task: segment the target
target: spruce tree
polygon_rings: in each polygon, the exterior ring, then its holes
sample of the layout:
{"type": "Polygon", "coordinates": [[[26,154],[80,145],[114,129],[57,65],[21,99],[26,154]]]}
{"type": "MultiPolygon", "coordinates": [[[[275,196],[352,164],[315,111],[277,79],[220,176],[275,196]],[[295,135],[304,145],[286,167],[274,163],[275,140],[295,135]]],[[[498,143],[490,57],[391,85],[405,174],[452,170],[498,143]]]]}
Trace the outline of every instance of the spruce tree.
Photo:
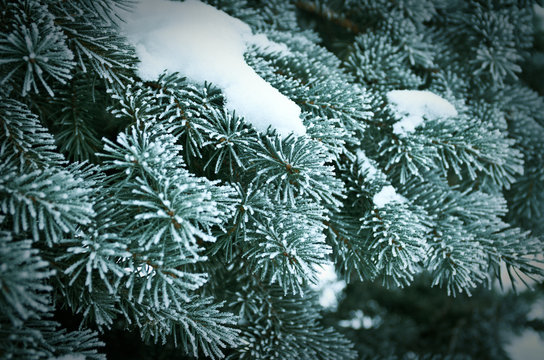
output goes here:
{"type": "MultiPolygon", "coordinates": [[[[479,357],[490,347],[471,352],[458,346],[390,344],[389,330],[406,325],[402,320],[372,334],[383,346],[371,346],[338,324],[360,301],[367,311],[379,299],[381,314],[392,314],[405,297],[408,305],[419,288],[425,299],[452,299],[453,306],[486,303],[487,289],[502,281],[541,283],[544,227],[544,101],[526,78],[534,58],[535,2],[526,0],[413,1],[359,0],[220,0],[175,2],[143,0],[151,11],[137,13],[141,3],[127,0],[0,0],[0,355],[6,358],[103,358],[122,354],[115,343],[130,344],[138,357],[260,359],[353,359],[364,356],[401,356],[406,351],[416,358],[479,357]],[[148,42],[155,33],[138,27],[137,16],[145,16],[146,26],[166,28],[199,22],[179,12],[179,23],[164,24],[152,9],[199,10],[211,17],[198,28],[212,27],[212,16],[239,32],[243,54],[219,53],[215,59],[196,54],[192,30],[161,43],[148,42]],[[324,313],[315,289],[321,267],[331,264],[349,285],[337,313],[324,313]],[[181,43],[171,57],[158,45],[181,43]]],[[[523,305],[516,315],[523,319],[530,297],[510,295],[492,301],[523,305]]],[[[222,46],[220,31],[209,39],[222,46]]]]}

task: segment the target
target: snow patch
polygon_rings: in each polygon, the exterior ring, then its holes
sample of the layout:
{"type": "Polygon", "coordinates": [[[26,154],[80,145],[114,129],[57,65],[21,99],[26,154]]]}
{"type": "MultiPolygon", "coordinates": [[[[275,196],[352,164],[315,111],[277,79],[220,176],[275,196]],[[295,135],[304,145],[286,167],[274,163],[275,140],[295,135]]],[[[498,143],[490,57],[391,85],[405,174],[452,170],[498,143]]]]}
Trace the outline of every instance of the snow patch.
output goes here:
{"type": "Polygon", "coordinates": [[[339,326],[347,328],[349,327],[357,330],[362,327],[365,329],[369,329],[373,326],[375,322],[377,323],[379,321],[374,321],[370,316],[365,316],[362,310],[357,310],[354,312],[352,312],[353,317],[348,320],[341,320],[338,322],[339,326]]]}
{"type": "Polygon", "coordinates": [[[362,149],[358,149],[356,153],[358,163],[361,164],[362,169],[367,172],[368,176],[371,177],[375,175],[377,171],[377,170],[366,156],[366,155],[362,149]]]}
{"type": "Polygon", "coordinates": [[[379,192],[374,195],[373,200],[374,204],[379,208],[383,208],[386,205],[392,202],[404,203],[407,201],[406,198],[398,194],[393,186],[388,185],[383,187],[379,192]]]}
{"type": "Polygon", "coordinates": [[[327,265],[322,265],[317,268],[318,272],[318,283],[310,286],[320,293],[319,298],[320,305],[326,308],[335,308],[338,303],[338,297],[341,291],[345,288],[346,284],[345,281],[338,279],[335,269],[333,264],[325,264],[327,265]]]}
{"type": "Polygon", "coordinates": [[[177,72],[199,83],[209,81],[220,87],[227,98],[227,109],[234,110],[261,131],[271,126],[284,136],[292,132],[298,135],[306,134],[306,130],[300,117],[301,109],[293,102],[259,76],[244,60],[244,53],[249,45],[253,44],[271,51],[288,52],[286,47],[268,40],[264,34],[253,35],[249,26],[243,22],[211,6],[196,0],[177,2],[165,0],[141,0],[135,7],[134,12],[126,16],[126,22],[120,25],[122,30],[133,45],[141,62],[138,67],[139,76],[145,80],[155,80],[163,71],[177,72]]]}
{"type": "Polygon", "coordinates": [[[393,133],[400,135],[405,135],[414,132],[416,128],[424,123],[424,118],[432,119],[455,116],[459,113],[451,103],[439,96],[429,91],[407,90],[394,90],[387,93],[387,97],[389,102],[400,116],[403,118],[393,125],[393,133]]]}
{"type": "Polygon", "coordinates": [[[280,44],[273,41],[269,40],[265,34],[257,34],[246,37],[247,45],[254,45],[262,50],[267,51],[271,53],[279,53],[286,56],[291,56],[292,54],[288,47],[284,44],[280,44]]]}

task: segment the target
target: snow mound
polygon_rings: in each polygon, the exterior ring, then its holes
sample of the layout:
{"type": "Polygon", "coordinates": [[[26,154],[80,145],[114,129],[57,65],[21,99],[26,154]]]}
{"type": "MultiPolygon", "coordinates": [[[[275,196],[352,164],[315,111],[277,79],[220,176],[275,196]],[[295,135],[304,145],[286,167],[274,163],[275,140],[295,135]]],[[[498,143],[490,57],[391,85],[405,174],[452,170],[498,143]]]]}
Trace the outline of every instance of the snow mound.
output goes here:
{"type": "Polygon", "coordinates": [[[177,72],[198,83],[209,81],[220,87],[227,98],[227,109],[234,110],[261,131],[271,126],[284,136],[292,132],[298,135],[305,134],[306,130],[300,118],[301,109],[293,102],[259,76],[244,60],[244,53],[249,45],[263,47],[267,50],[288,53],[286,47],[268,40],[264,34],[253,35],[249,26],[243,22],[211,6],[195,0],[176,2],[165,0],[140,0],[133,12],[126,17],[126,22],[121,25],[121,29],[135,48],[140,61],[138,69],[139,75],[143,80],[155,80],[163,71],[177,72]]]}
{"type": "Polygon", "coordinates": [[[456,116],[458,114],[456,109],[451,103],[439,96],[429,91],[407,90],[394,90],[387,93],[388,101],[402,118],[402,119],[393,125],[393,133],[400,135],[405,135],[409,133],[414,132],[416,128],[424,123],[424,118],[431,119],[456,116]]]}
{"type": "Polygon", "coordinates": [[[380,191],[374,195],[373,200],[374,204],[379,208],[383,208],[386,205],[392,202],[404,203],[407,200],[403,196],[398,194],[393,186],[388,185],[383,187],[380,191]]]}

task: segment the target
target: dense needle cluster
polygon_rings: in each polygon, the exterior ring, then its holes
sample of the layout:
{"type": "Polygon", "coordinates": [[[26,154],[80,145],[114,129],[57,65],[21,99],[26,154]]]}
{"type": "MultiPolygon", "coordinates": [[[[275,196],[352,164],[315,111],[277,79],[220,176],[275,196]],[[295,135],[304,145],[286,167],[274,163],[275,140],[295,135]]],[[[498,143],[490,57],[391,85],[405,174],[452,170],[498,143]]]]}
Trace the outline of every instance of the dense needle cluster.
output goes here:
{"type": "Polygon", "coordinates": [[[389,288],[406,288],[425,279],[425,287],[438,286],[450,296],[465,296],[503,279],[505,270],[514,283],[529,277],[541,282],[544,227],[544,101],[519,78],[523,63],[532,56],[534,2],[518,0],[452,1],[210,0],[207,5],[190,0],[180,10],[192,6],[239,25],[245,48],[240,64],[265,91],[242,96],[217,74],[183,73],[184,67],[152,69],[153,77],[143,75],[141,54],[122,25],[136,4],[122,0],[0,0],[0,353],[7,358],[58,358],[70,355],[103,360],[102,347],[109,331],[123,330],[147,343],[160,343],[194,357],[241,359],[355,359],[354,345],[333,326],[323,324],[318,296],[310,286],[317,283],[321,266],[333,264],[346,282],[377,282],[389,288]],[[292,126],[269,115],[265,121],[251,118],[260,95],[271,95],[263,111],[282,114],[274,105],[288,104],[298,118],[292,126]],[[78,328],[67,332],[59,322],[64,312],[76,317],[78,328]]]}

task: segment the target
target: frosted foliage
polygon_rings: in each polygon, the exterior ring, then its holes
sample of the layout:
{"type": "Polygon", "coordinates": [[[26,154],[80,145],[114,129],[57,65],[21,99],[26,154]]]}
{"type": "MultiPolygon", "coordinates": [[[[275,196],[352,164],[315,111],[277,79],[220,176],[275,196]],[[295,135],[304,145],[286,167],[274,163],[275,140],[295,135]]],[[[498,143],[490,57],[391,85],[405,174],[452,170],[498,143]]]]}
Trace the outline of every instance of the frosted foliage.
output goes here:
{"type": "Polygon", "coordinates": [[[378,208],[382,208],[386,205],[392,202],[397,202],[402,203],[406,202],[406,198],[401,195],[397,194],[397,193],[393,186],[388,185],[383,187],[380,192],[376,193],[373,198],[373,202],[378,208]]]}
{"type": "Polygon", "coordinates": [[[129,40],[134,46],[140,61],[138,71],[141,78],[145,80],[155,80],[163,71],[178,72],[196,82],[202,83],[206,81],[213,83],[221,88],[227,99],[227,107],[243,117],[261,131],[271,126],[284,136],[292,132],[298,135],[305,134],[306,130],[300,118],[301,111],[299,107],[258,75],[244,60],[244,53],[249,45],[254,45],[271,52],[289,52],[286,47],[268,40],[264,34],[253,35],[249,26],[243,22],[211,6],[195,0],[188,0],[184,2],[174,2],[166,0],[141,0],[136,7],[134,13],[128,14],[122,28],[129,40]]]}
{"type": "Polygon", "coordinates": [[[405,90],[394,90],[387,93],[388,102],[393,105],[394,110],[403,118],[393,125],[393,133],[400,135],[405,135],[414,131],[419,126],[423,125],[425,118],[432,119],[455,116],[458,114],[455,108],[451,103],[439,96],[429,91],[405,90]]]}
{"type": "Polygon", "coordinates": [[[375,167],[372,165],[370,161],[366,156],[363,150],[359,149],[356,153],[357,159],[361,166],[362,170],[367,172],[368,176],[372,177],[372,176],[376,174],[377,171],[375,167]]]}

